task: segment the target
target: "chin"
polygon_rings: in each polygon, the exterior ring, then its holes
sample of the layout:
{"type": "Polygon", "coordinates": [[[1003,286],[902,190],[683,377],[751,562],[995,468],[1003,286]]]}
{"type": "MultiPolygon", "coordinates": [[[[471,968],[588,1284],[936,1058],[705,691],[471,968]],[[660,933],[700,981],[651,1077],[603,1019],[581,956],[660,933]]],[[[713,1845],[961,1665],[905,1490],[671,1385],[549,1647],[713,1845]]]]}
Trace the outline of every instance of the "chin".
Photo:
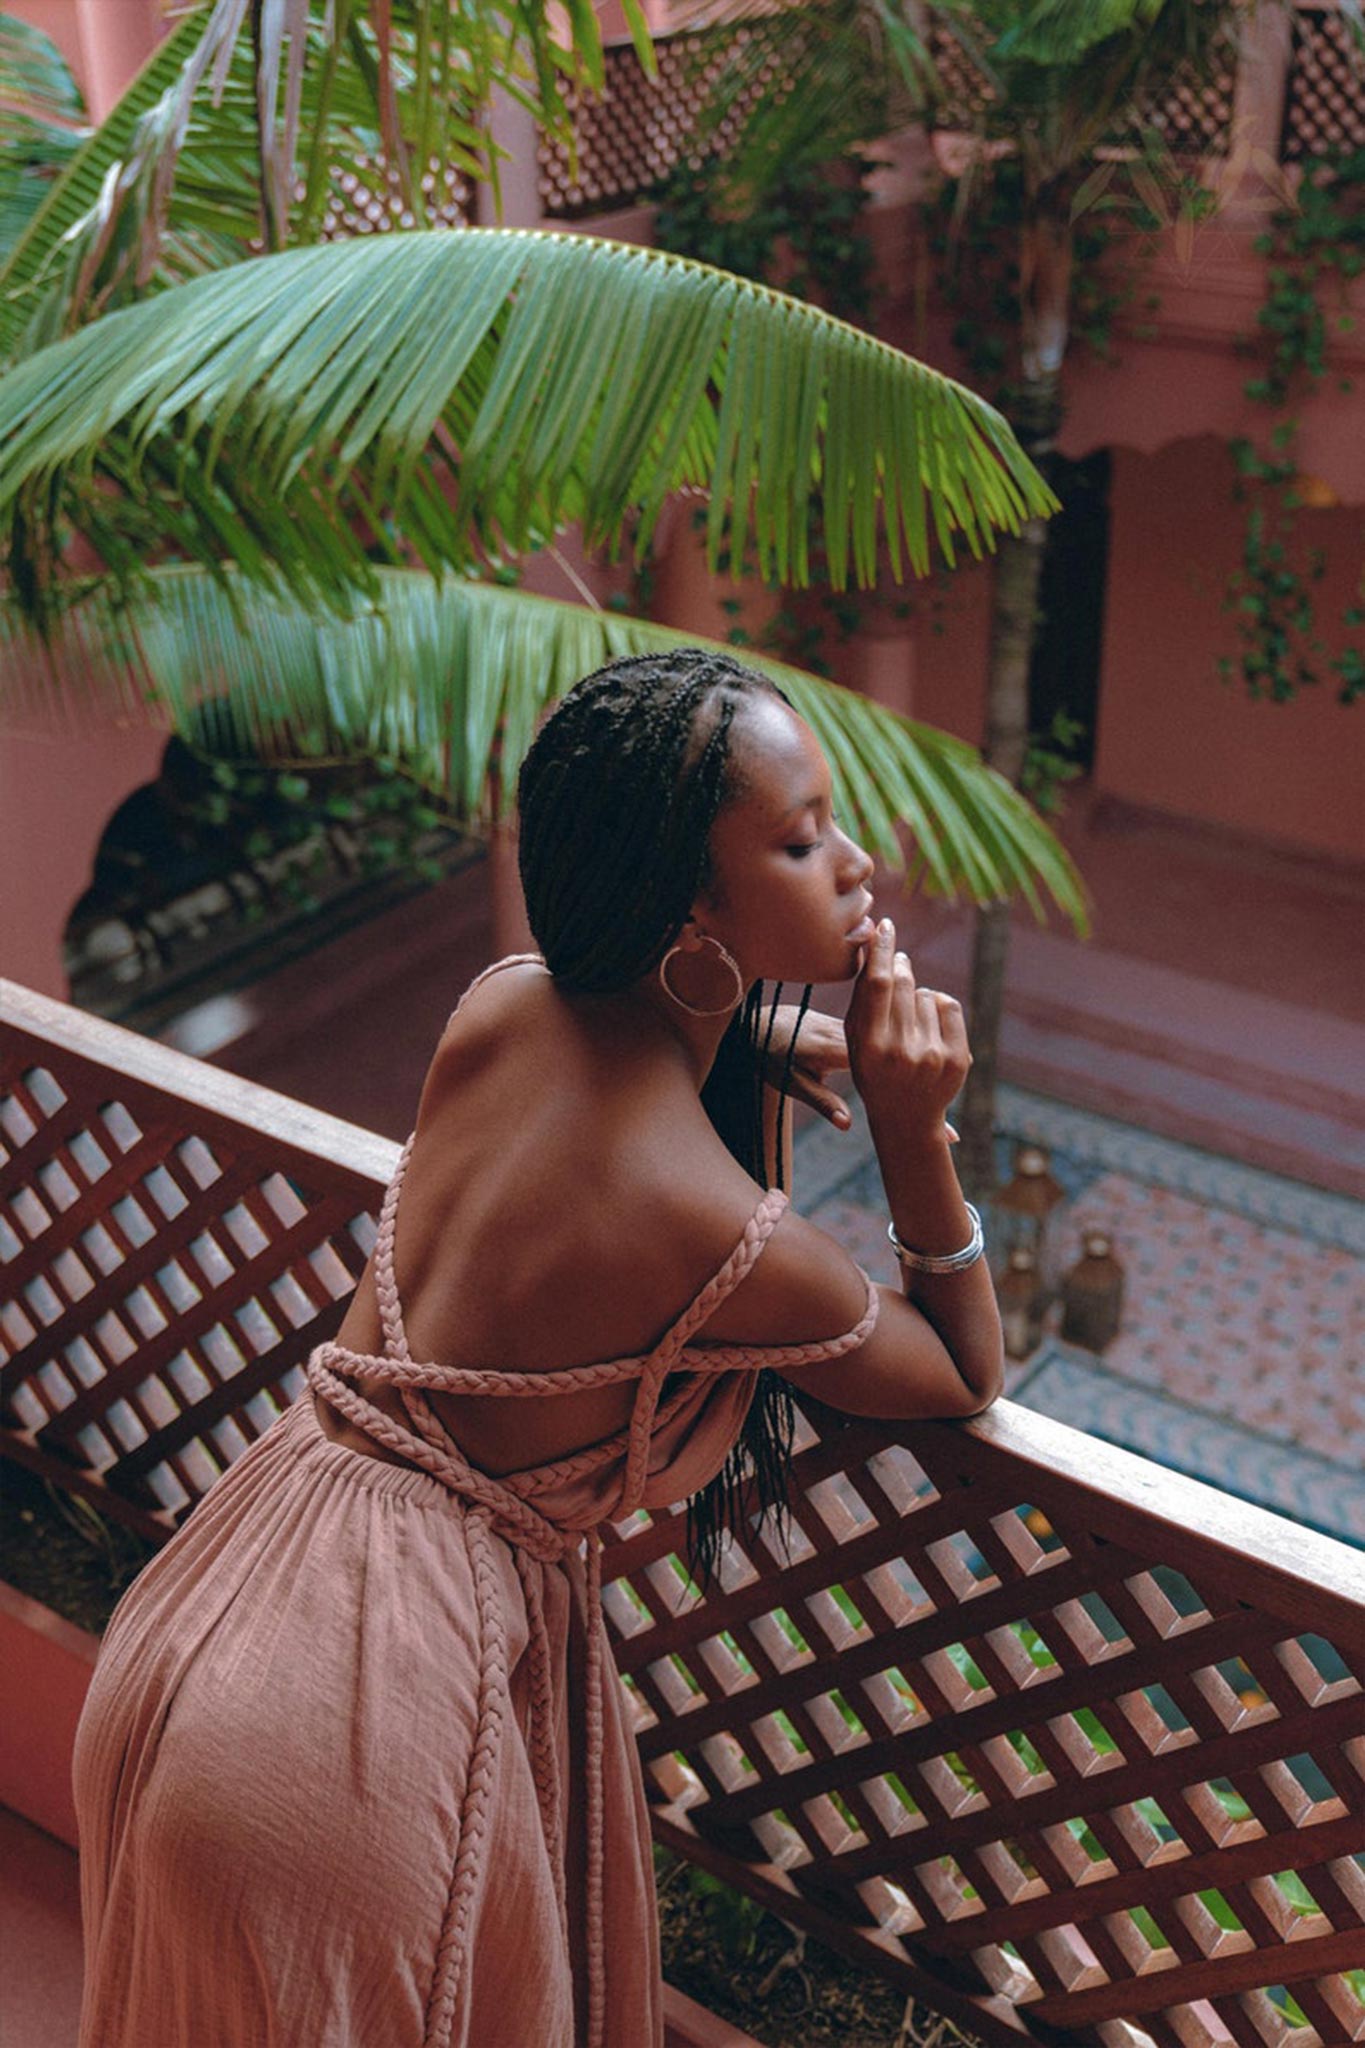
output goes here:
{"type": "Polygon", "coordinates": [[[814,952],[800,960],[766,972],[762,978],[769,983],[779,981],[788,987],[810,985],[828,985],[852,980],[858,971],[860,947],[847,940],[838,940],[818,954],[814,952]]]}

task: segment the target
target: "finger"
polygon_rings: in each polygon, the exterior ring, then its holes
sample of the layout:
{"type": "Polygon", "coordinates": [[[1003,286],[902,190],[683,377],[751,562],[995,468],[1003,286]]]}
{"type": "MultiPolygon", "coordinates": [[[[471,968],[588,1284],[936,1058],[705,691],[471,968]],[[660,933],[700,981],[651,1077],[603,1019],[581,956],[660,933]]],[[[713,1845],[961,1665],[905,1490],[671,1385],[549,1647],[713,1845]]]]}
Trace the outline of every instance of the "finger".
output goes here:
{"type": "Polygon", "coordinates": [[[791,1098],[810,1107],[836,1126],[846,1129],[851,1125],[851,1116],[844,1100],[835,1090],[824,1086],[810,1073],[795,1068],[790,1076],[788,1091],[791,1098]]]}
{"type": "Polygon", "coordinates": [[[857,1013],[857,1021],[874,1030],[885,1030],[889,1024],[893,1005],[895,970],[895,927],[888,917],[879,922],[874,938],[867,945],[865,964],[856,984],[850,1010],[857,1013]]]}
{"type": "Polygon", "coordinates": [[[937,992],[930,989],[920,988],[915,991],[915,1018],[925,1050],[940,1053],[944,1050],[940,1021],[937,992]]]}
{"type": "Polygon", "coordinates": [[[960,1139],[959,1134],[955,1127],[945,1121],[944,1125],[944,1129],[949,1145],[955,1145],[960,1143],[960,1139]]]}
{"type": "Polygon", "coordinates": [[[899,950],[895,956],[893,965],[894,981],[894,1003],[895,1015],[902,1030],[912,1032],[916,1029],[918,1022],[918,1010],[917,993],[912,965],[908,954],[899,950]]]}
{"type": "Polygon", "coordinates": [[[849,1062],[846,1029],[840,1020],[820,1015],[814,1020],[815,1028],[802,1038],[798,1061],[820,1075],[847,1069],[849,1062]]]}
{"type": "Polygon", "coordinates": [[[959,1057],[969,1054],[969,1047],[966,1020],[961,1004],[954,998],[944,992],[938,992],[939,1023],[945,1048],[951,1055],[959,1057]]]}

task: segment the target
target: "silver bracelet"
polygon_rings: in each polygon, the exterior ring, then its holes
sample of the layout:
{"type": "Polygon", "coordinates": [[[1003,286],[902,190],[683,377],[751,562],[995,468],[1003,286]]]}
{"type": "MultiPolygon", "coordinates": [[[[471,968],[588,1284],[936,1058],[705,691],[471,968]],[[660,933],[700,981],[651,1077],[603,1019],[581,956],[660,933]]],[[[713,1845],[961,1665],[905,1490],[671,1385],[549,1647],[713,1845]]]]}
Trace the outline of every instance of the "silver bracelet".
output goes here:
{"type": "Polygon", "coordinates": [[[887,1233],[896,1257],[903,1270],[934,1274],[956,1273],[970,1267],[981,1257],[984,1249],[984,1235],[978,1211],[969,1201],[965,1206],[972,1225],[972,1235],[967,1245],[955,1252],[940,1256],[926,1255],[906,1248],[899,1239],[894,1222],[889,1223],[887,1233]]]}

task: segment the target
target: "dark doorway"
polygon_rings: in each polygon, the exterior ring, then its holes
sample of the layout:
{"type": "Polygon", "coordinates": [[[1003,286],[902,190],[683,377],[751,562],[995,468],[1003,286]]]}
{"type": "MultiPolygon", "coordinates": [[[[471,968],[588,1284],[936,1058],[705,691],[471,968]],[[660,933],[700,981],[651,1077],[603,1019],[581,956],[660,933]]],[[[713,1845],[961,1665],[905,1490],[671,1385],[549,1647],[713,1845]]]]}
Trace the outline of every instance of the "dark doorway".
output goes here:
{"type": "Polygon", "coordinates": [[[1059,712],[1081,728],[1065,751],[1087,771],[1093,764],[1097,723],[1108,546],[1110,451],[1101,450],[1076,462],[1054,456],[1048,474],[1063,507],[1050,523],[1040,593],[1042,617],[1031,664],[1029,694],[1031,733],[1042,738],[1051,734],[1059,712]]]}

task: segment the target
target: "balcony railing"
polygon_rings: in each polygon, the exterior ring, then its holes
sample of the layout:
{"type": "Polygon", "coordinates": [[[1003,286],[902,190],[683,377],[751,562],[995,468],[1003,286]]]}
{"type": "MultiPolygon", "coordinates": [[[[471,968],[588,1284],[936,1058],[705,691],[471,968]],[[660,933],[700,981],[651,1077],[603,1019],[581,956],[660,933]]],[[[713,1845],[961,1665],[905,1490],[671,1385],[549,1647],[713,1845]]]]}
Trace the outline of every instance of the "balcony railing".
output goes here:
{"type": "MultiPolygon", "coordinates": [[[[717,1589],[700,1599],[682,1563],[683,1512],[640,1514],[614,1532],[604,1560],[605,1604],[661,1839],[988,2040],[1198,2048],[1337,2048],[1365,2038],[1365,1560],[1355,1551],[1004,1403],[967,1426],[854,1423],[806,1403],[793,1475],[790,1541],[732,1544],[717,1589]]],[[[301,1390],[305,1352],[333,1330],[373,1238],[375,1204],[397,1153],[391,1143],[0,981],[0,1449],[153,1535],[168,1534],[216,1476],[301,1390]]]]}

